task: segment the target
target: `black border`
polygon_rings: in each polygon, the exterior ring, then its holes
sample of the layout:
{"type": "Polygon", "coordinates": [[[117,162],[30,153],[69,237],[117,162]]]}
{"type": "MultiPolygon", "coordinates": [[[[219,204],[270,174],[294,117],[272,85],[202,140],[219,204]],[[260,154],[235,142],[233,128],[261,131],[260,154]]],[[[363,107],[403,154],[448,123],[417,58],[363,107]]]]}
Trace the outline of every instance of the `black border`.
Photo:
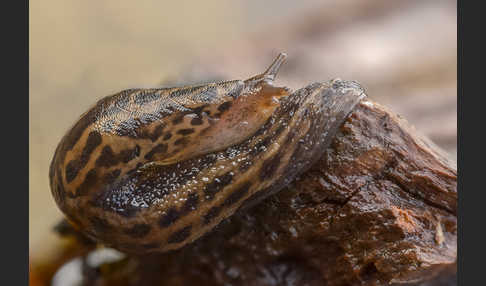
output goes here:
{"type": "Polygon", "coordinates": [[[457,248],[457,279],[458,285],[467,285],[464,281],[464,258],[461,247],[463,224],[463,217],[462,213],[464,209],[463,203],[463,197],[460,190],[464,188],[462,172],[463,156],[462,131],[463,131],[460,125],[463,112],[463,104],[462,100],[464,95],[462,81],[462,65],[463,43],[462,41],[463,37],[463,24],[462,26],[463,18],[463,11],[462,2],[458,0],[457,7],[457,98],[458,96],[457,105],[457,120],[458,124],[457,133],[457,151],[458,183],[457,187],[458,195],[458,204],[457,223],[458,227],[457,248]]]}
{"type": "Polygon", "coordinates": [[[28,241],[28,226],[29,178],[28,174],[29,134],[29,99],[28,95],[29,77],[29,70],[28,61],[29,57],[28,36],[28,1],[6,1],[2,8],[1,25],[3,29],[2,54],[6,67],[2,65],[3,75],[3,86],[11,90],[2,92],[2,115],[1,136],[3,145],[1,158],[3,163],[1,200],[2,230],[2,258],[4,266],[2,268],[2,284],[9,285],[28,285],[29,246],[28,241]]]}
{"type": "Polygon", "coordinates": [[[486,50],[484,43],[484,9],[472,5],[476,1],[458,1],[458,44],[457,48],[458,66],[458,90],[458,202],[459,206],[458,217],[458,285],[485,285],[484,271],[485,265],[484,261],[486,238],[485,234],[486,222],[485,210],[486,196],[485,183],[481,180],[485,177],[484,154],[486,145],[484,135],[486,129],[484,125],[486,121],[483,101],[485,97],[483,84],[485,80],[484,54],[486,50]],[[465,9],[465,3],[469,5],[465,9]]]}

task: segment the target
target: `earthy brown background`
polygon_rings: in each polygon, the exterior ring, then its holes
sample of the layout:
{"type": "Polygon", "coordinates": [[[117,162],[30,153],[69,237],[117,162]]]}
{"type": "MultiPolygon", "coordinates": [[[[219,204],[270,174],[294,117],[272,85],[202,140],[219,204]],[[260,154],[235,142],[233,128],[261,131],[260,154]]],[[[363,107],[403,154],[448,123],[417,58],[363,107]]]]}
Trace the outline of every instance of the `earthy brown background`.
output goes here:
{"type": "Polygon", "coordinates": [[[370,97],[399,113],[450,154],[452,159],[456,159],[457,54],[456,1],[374,0],[291,1],[267,0],[263,6],[259,0],[217,1],[122,1],[118,0],[90,1],[32,0],[30,5],[30,251],[32,256],[41,255],[55,245],[56,237],[50,229],[61,216],[51,197],[48,182],[48,167],[58,141],[79,116],[101,97],[132,87],[148,87],[213,79],[229,79],[244,78],[262,71],[280,50],[289,53],[288,63],[283,67],[278,83],[297,88],[314,81],[324,81],[338,77],[349,80],[357,80],[365,87],[370,97]]]}

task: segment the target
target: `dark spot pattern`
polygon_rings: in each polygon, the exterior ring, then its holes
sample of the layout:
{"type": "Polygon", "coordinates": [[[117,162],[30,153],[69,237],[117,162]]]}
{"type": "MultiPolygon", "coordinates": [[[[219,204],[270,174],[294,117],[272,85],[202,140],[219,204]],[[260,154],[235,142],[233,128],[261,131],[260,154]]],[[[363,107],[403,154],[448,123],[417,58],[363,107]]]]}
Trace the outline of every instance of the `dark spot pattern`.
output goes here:
{"type": "Polygon", "coordinates": [[[163,140],[165,141],[169,140],[172,136],[173,135],[169,132],[168,132],[164,135],[163,140]]]}
{"type": "Polygon", "coordinates": [[[199,202],[199,197],[197,193],[193,193],[189,194],[187,199],[181,209],[181,215],[184,215],[196,209],[199,202]]]}
{"type": "Polygon", "coordinates": [[[105,127],[113,132],[119,136],[126,136],[131,138],[140,139],[150,139],[153,143],[161,136],[165,127],[165,123],[160,123],[154,128],[152,132],[148,129],[151,127],[147,124],[156,121],[160,118],[154,115],[145,115],[145,118],[131,118],[117,124],[115,122],[109,123],[105,122],[105,127]]]}
{"type": "Polygon", "coordinates": [[[228,110],[232,105],[232,101],[227,101],[218,106],[218,111],[222,113],[228,110]]]}
{"type": "Polygon", "coordinates": [[[180,218],[180,214],[177,210],[177,209],[173,207],[169,209],[165,215],[163,215],[159,221],[159,226],[163,228],[167,227],[171,225],[177,220],[180,218]]]}
{"type": "Polygon", "coordinates": [[[232,192],[225,200],[222,204],[222,206],[227,207],[228,207],[236,203],[240,200],[248,193],[249,189],[251,186],[251,182],[246,182],[237,189],[232,192]]]}
{"type": "Polygon", "coordinates": [[[140,148],[137,144],[134,148],[121,150],[119,154],[115,154],[110,146],[106,145],[102,150],[100,155],[94,164],[98,167],[110,167],[118,164],[122,162],[127,163],[140,155],[140,148]]]}
{"type": "Polygon", "coordinates": [[[86,143],[83,149],[79,158],[72,160],[67,164],[65,172],[66,180],[69,183],[75,179],[79,172],[88,162],[92,152],[96,149],[95,148],[101,144],[102,140],[100,133],[96,131],[92,131],[88,136],[86,143]]]}
{"type": "Polygon", "coordinates": [[[230,172],[219,177],[214,179],[211,183],[207,184],[204,189],[204,192],[206,196],[206,200],[210,200],[214,199],[215,194],[222,190],[224,187],[231,183],[233,176],[234,175],[230,172]]]}
{"type": "Polygon", "coordinates": [[[177,125],[183,122],[183,121],[185,114],[183,113],[179,113],[181,114],[176,115],[172,121],[173,126],[174,125],[177,125]]]}
{"type": "Polygon", "coordinates": [[[204,109],[205,108],[209,106],[210,105],[205,104],[204,105],[197,107],[191,110],[184,111],[180,111],[176,114],[172,120],[172,124],[175,125],[177,125],[183,122],[185,116],[191,114],[201,118],[202,117],[202,113],[204,109]]]}
{"type": "Polygon", "coordinates": [[[152,133],[151,133],[144,129],[137,129],[137,138],[143,139],[145,138],[149,139],[153,142],[155,142],[162,134],[165,127],[164,125],[160,124],[154,128],[154,129],[152,133]]]}
{"type": "Polygon", "coordinates": [[[89,220],[92,226],[94,231],[98,234],[105,233],[113,228],[111,226],[106,220],[96,217],[90,217],[89,220]]]}
{"type": "Polygon", "coordinates": [[[137,144],[133,149],[127,149],[120,151],[119,156],[121,162],[126,163],[127,163],[140,155],[140,148],[137,144]]]}
{"type": "Polygon", "coordinates": [[[77,188],[75,196],[83,196],[87,194],[88,194],[89,190],[96,185],[98,176],[97,177],[96,170],[94,169],[90,169],[92,170],[88,171],[84,180],[78,188],[77,188]]]}
{"type": "Polygon", "coordinates": [[[167,144],[163,143],[157,145],[143,157],[146,158],[144,159],[151,160],[155,154],[161,154],[165,153],[168,149],[168,148],[167,144]]]}
{"type": "Polygon", "coordinates": [[[177,135],[178,134],[185,136],[191,134],[195,132],[195,129],[193,128],[190,128],[186,129],[181,129],[177,131],[177,135]]]}
{"type": "Polygon", "coordinates": [[[136,173],[144,164],[142,162],[138,162],[136,166],[128,171],[126,172],[126,176],[130,176],[136,173]]]}
{"type": "Polygon", "coordinates": [[[147,235],[150,231],[151,230],[151,226],[147,224],[137,224],[132,227],[124,230],[124,233],[134,238],[142,238],[147,235]]]}
{"type": "Polygon", "coordinates": [[[198,125],[202,125],[203,123],[203,122],[202,118],[198,117],[196,117],[192,119],[190,123],[192,123],[190,124],[196,126],[198,125]]]}
{"type": "Polygon", "coordinates": [[[190,235],[192,226],[190,225],[189,225],[176,232],[169,236],[168,241],[166,241],[170,244],[176,243],[180,243],[187,239],[190,235]]]}
{"type": "MultiPolygon", "coordinates": [[[[99,112],[99,108],[95,107],[83,116],[80,119],[73,127],[69,133],[69,136],[66,136],[63,143],[62,153],[64,153],[63,155],[69,150],[72,150],[79,140],[86,129],[93,123],[96,118],[96,114],[99,112]]],[[[101,102],[107,99],[103,99],[96,105],[98,106],[101,102]]],[[[60,158],[64,160],[64,155],[60,158]]]]}
{"type": "Polygon", "coordinates": [[[111,172],[108,173],[104,176],[103,181],[106,184],[110,184],[114,182],[119,176],[121,174],[121,170],[120,169],[116,169],[111,172]]]}
{"type": "Polygon", "coordinates": [[[201,117],[202,111],[203,113],[204,108],[208,107],[207,103],[206,105],[204,105],[197,107],[192,110],[192,112],[198,116],[199,117],[201,117]]]}
{"type": "Polygon", "coordinates": [[[262,167],[260,171],[260,178],[262,181],[270,178],[274,175],[278,168],[280,164],[281,155],[280,154],[276,154],[276,155],[272,157],[267,159],[263,162],[262,167]]]}
{"type": "Polygon", "coordinates": [[[199,202],[199,197],[197,193],[193,193],[188,196],[188,197],[186,201],[179,211],[177,209],[173,207],[168,210],[166,214],[161,217],[159,221],[159,226],[163,228],[171,225],[181,217],[187,214],[197,207],[197,206],[199,202]]]}
{"type": "Polygon", "coordinates": [[[184,138],[177,139],[174,143],[174,145],[184,145],[188,143],[190,141],[187,138],[183,137],[184,138]]]}
{"type": "MultiPolygon", "coordinates": [[[[60,175],[61,173],[60,167],[56,172],[56,177],[54,185],[51,185],[52,191],[53,189],[53,194],[56,201],[59,205],[62,210],[63,207],[65,202],[65,198],[66,192],[64,188],[64,185],[60,175]]],[[[49,179],[53,180],[53,176],[49,179]]]]}
{"type": "Polygon", "coordinates": [[[214,218],[218,216],[221,210],[221,207],[217,206],[213,207],[203,216],[203,223],[205,224],[209,224],[214,218]]]}
{"type": "Polygon", "coordinates": [[[142,246],[143,248],[148,250],[151,249],[155,249],[160,247],[160,243],[158,242],[154,242],[150,243],[144,244],[142,246]]]}

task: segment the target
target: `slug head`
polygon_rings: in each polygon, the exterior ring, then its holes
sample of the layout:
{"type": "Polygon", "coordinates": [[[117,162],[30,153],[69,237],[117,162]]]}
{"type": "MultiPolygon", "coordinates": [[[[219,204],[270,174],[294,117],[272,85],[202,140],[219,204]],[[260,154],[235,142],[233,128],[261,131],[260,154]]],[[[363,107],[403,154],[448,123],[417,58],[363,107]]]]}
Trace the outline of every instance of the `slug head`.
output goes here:
{"type": "Polygon", "coordinates": [[[198,134],[198,138],[185,146],[184,152],[161,160],[160,163],[164,165],[170,164],[205,154],[221,150],[241,142],[253,135],[271,116],[280,105],[280,98],[288,96],[291,91],[286,87],[277,87],[272,84],[277,74],[279,69],[285,60],[287,54],[281,53],[264,73],[257,75],[239,83],[243,85],[238,93],[234,97],[227,94],[221,94],[221,100],[212,106],[212,114],[218,114],[217,118],[205,115],[204,122],[208,122],[209,127],[198,134]]]}

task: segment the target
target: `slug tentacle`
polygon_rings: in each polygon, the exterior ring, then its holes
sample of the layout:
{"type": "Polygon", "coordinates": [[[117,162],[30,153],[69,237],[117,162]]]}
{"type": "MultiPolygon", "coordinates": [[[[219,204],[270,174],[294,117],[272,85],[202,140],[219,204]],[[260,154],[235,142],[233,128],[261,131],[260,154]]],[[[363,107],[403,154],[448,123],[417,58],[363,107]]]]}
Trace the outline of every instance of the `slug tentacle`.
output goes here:
{"type": "Polygon", "coordinates": [[[283,64],[287,57],[287,54],[285,53],[280,53],[278,56],[270,66],[264,73],[264,76],[272,80],[275,78],[282,64],[283,64]]]}
{"type": "Polygon", "coordinates": [[[181,88],[130,90],[102,99],[94,108],[87,112],[61,141],[51,164],[50,175],[51,189],[56,202],[71,222],[93,239],[126,252],[139,253],[157,251],[162,252],[177,249],[199,238],[242,207],[247,207],[280,190],[312,165],[330,143],[342,122],[364,95],[356,92],[356,87],[337,80],[326,83],[315,83],[292,93],[285,87],[274,87],[271,83],[287,55],[281,53],[266,72],[245,81],[239,80],[181,88]]]}
{"type": "Polygon", "coordinates": [[[253,77],[246,80],[246,82],[256,81],[265,80],[269,82],[272,82],[275,78],[282,65],[285,61],[287,57],[287,53],[280,53],[277,57],[267,69],[265,72],[259,75],[253,77]]]}

